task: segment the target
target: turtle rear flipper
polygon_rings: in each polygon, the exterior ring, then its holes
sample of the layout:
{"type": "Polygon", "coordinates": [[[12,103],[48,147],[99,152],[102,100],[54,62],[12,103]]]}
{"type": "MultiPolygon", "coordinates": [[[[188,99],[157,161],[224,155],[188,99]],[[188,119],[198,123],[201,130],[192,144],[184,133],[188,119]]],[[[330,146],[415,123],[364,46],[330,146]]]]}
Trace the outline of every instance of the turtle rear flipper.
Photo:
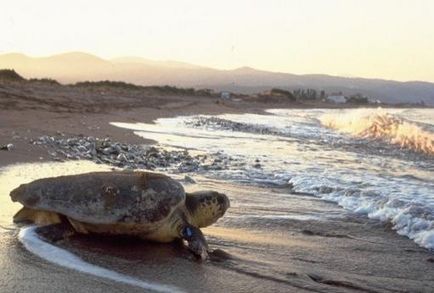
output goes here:
{"type": "Polygon", "coordinates": [[[71,225],[67,222],[66,221],[62,221],[62,222],[45,226],[39,227],[36,228],[36,233],[40,236],[41,236],[46,240],[50,242],[55,243],[66,239],[71,236],[75,234],[75,232],[71,225]]]}
{"type": "Polygon", "coordinates": [[[14,223],[21,224],[26,224],[30,223],[40,225],[47,225],[61,223],[62,221],[60,217],[57,213],[47,211],[35,210],[27,207],[23,207],[14,215],[13,219],[14,223]]]}

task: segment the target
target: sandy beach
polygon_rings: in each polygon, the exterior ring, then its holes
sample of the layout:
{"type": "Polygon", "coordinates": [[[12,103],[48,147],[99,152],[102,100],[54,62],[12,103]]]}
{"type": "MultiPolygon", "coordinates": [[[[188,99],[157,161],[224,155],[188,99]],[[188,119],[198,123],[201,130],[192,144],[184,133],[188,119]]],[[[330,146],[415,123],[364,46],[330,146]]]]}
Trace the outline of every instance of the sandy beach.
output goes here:
{"type": "MultiPolygon", "coordinates": [[[[199,174],[195,178],[196,184],[183,183],[187,191],[206,189],[218,190],[230,195],[231,207],[224,217],[211,227],[203,230],[213,252],[209,261],[203,263],[197,262],[186,249],[178,244],[160,244],[143,242],[135,239],[77,236],[55,245],[79,257],[85,262],[140,281],[167,285],[175,291],[196,292],[432,292],[434,287],[434,254],[405,237],[399,235],[387,224],[349,213],[344,214],[344,219],[325,221],[312,219],[288,218],[276,223],[260,217],[240,219],[239,215],[259,214],[266,209],[269,198],[285,201],[278,212],[285,214],[300,214],[315,211],[332,215],[343,209],[333,203],[301,194],[292,194],[286,189],[250,186],[203,177],[199,174]]],[[[27,250],[18,238],[20,228],[13,225],[11,217],[20,206],[9,202],[9,191],[21,183],[56,174],[71,174],[103,169],[110,170],[111,166],[82,163],[76,161],[54,162],[43,145],[35,145],[30,142],[44,135],[72,137],[82,136],[109,137],[113,140],[129,144],[151,144],[155,142],[136,135],[132,131],[113,126],[110,122],[151,123],[157,118],[196,114],[249,113],[263,113],[263,109],[288,107],[283,103],[262,103],[247,101],[222,101],[213,97],[185,96],[170,96],[105,89],[73,89],[56,85],[16,83],[0,83],[0,146],[11,143],[15,146],[9,151],[0,151],[0,201],[1,205],[0,222],[0,292],[144,292],[145,288],[89,274],[55,264],[41,258],[27,250]]],[[[183,174],[173,176],[183,180],[183,174]]]]}

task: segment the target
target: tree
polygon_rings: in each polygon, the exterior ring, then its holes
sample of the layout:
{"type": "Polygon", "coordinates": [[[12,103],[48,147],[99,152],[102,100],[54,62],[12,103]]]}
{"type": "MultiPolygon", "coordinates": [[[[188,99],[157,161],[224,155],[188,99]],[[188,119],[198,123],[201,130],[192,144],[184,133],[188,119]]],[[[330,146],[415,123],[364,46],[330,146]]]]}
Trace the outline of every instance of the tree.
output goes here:
{"type": "Polygon", "coordinates": [[[296,97],[290,92],[289,91],[276,88],[272,88],[274,89],[271,89],[270,94],[273,96],[281,96],[285,97],[291,101],[296,101],[296,97]]]}
{"type": "Polygon", "coordinates": [[[320,99],[325,99],[326,98],[325,91],[323,90],[321,90],[320,95],[320,99]]]}
{"type": "Polygon", "coordinates": [[[369,102],[369,101],[368,97],[364,96],[359,93],[351,96],[347,99],[347,103],[358,104],[368,104],[369,102]]]}

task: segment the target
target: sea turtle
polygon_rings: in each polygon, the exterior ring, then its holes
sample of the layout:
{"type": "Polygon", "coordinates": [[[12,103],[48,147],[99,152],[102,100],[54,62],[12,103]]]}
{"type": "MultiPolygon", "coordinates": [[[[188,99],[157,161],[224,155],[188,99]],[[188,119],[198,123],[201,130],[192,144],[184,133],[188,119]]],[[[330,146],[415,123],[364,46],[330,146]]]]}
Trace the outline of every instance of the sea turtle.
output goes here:
{"type": "Polygon", "coordinates": [[[15,222],[31,222],[49,229],[67,222],[72,226],[74,232],[83,233],[96,233],[112,235],[131,235],[158,242],[170,242],[176,239],[183,239],[187,241],[189,249],[196,255],[203,259],[207,258],[207,242],[199,228],[208,226],[216,222],[225,212],[229,206],[229,200],[226,195],[213,191],[202,191],[191,193],[185,193],[182,185],[174,179],[161,174],[146,172],[135,172],[116,171],[112,172],[95,172],[83,174],[40,179],[27,184],[22,184],[10,193],[12,201],[18,201],[24,206],[14,217],[15,222]]]}

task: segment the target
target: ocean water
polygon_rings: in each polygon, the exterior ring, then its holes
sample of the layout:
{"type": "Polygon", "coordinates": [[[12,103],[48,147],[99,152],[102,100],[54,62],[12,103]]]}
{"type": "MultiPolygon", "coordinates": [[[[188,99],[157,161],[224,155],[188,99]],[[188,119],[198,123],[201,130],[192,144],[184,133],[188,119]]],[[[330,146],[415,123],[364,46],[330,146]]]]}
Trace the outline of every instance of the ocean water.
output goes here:
{"type": "MultiPolygon", "coordinates": [[[[339,110],[317,109],[271,109],[265,114],[230,114],[215,116],[192,116],[158,119],[155,124],[112,123],[117,126],[134,130],[137,135],[158,141],[161,147],[187,149],[194,153],[208,154],[210,160],[224,161],[224,167],[200,169],[193,173],[218,182],[230,182],[247,186],[280,191],[266,193],[260,208],[229,215],[233,222],[248,221],[257,223],[268,218],[268,225],[279,224],[285,219],[325,221],[356,215],[387,223],[399,234],[410,238],[419,245],[428,249],[434,249],[434,109],[349,109],[339,110]],[[299,211],[289,212],[291,203],[299,197],[312,198],[335,204],[336,208],[307,211],[303,214],[299,211]]],[[[239,199],[240,205],[248,205],[249,198],[239,199]]]]}

